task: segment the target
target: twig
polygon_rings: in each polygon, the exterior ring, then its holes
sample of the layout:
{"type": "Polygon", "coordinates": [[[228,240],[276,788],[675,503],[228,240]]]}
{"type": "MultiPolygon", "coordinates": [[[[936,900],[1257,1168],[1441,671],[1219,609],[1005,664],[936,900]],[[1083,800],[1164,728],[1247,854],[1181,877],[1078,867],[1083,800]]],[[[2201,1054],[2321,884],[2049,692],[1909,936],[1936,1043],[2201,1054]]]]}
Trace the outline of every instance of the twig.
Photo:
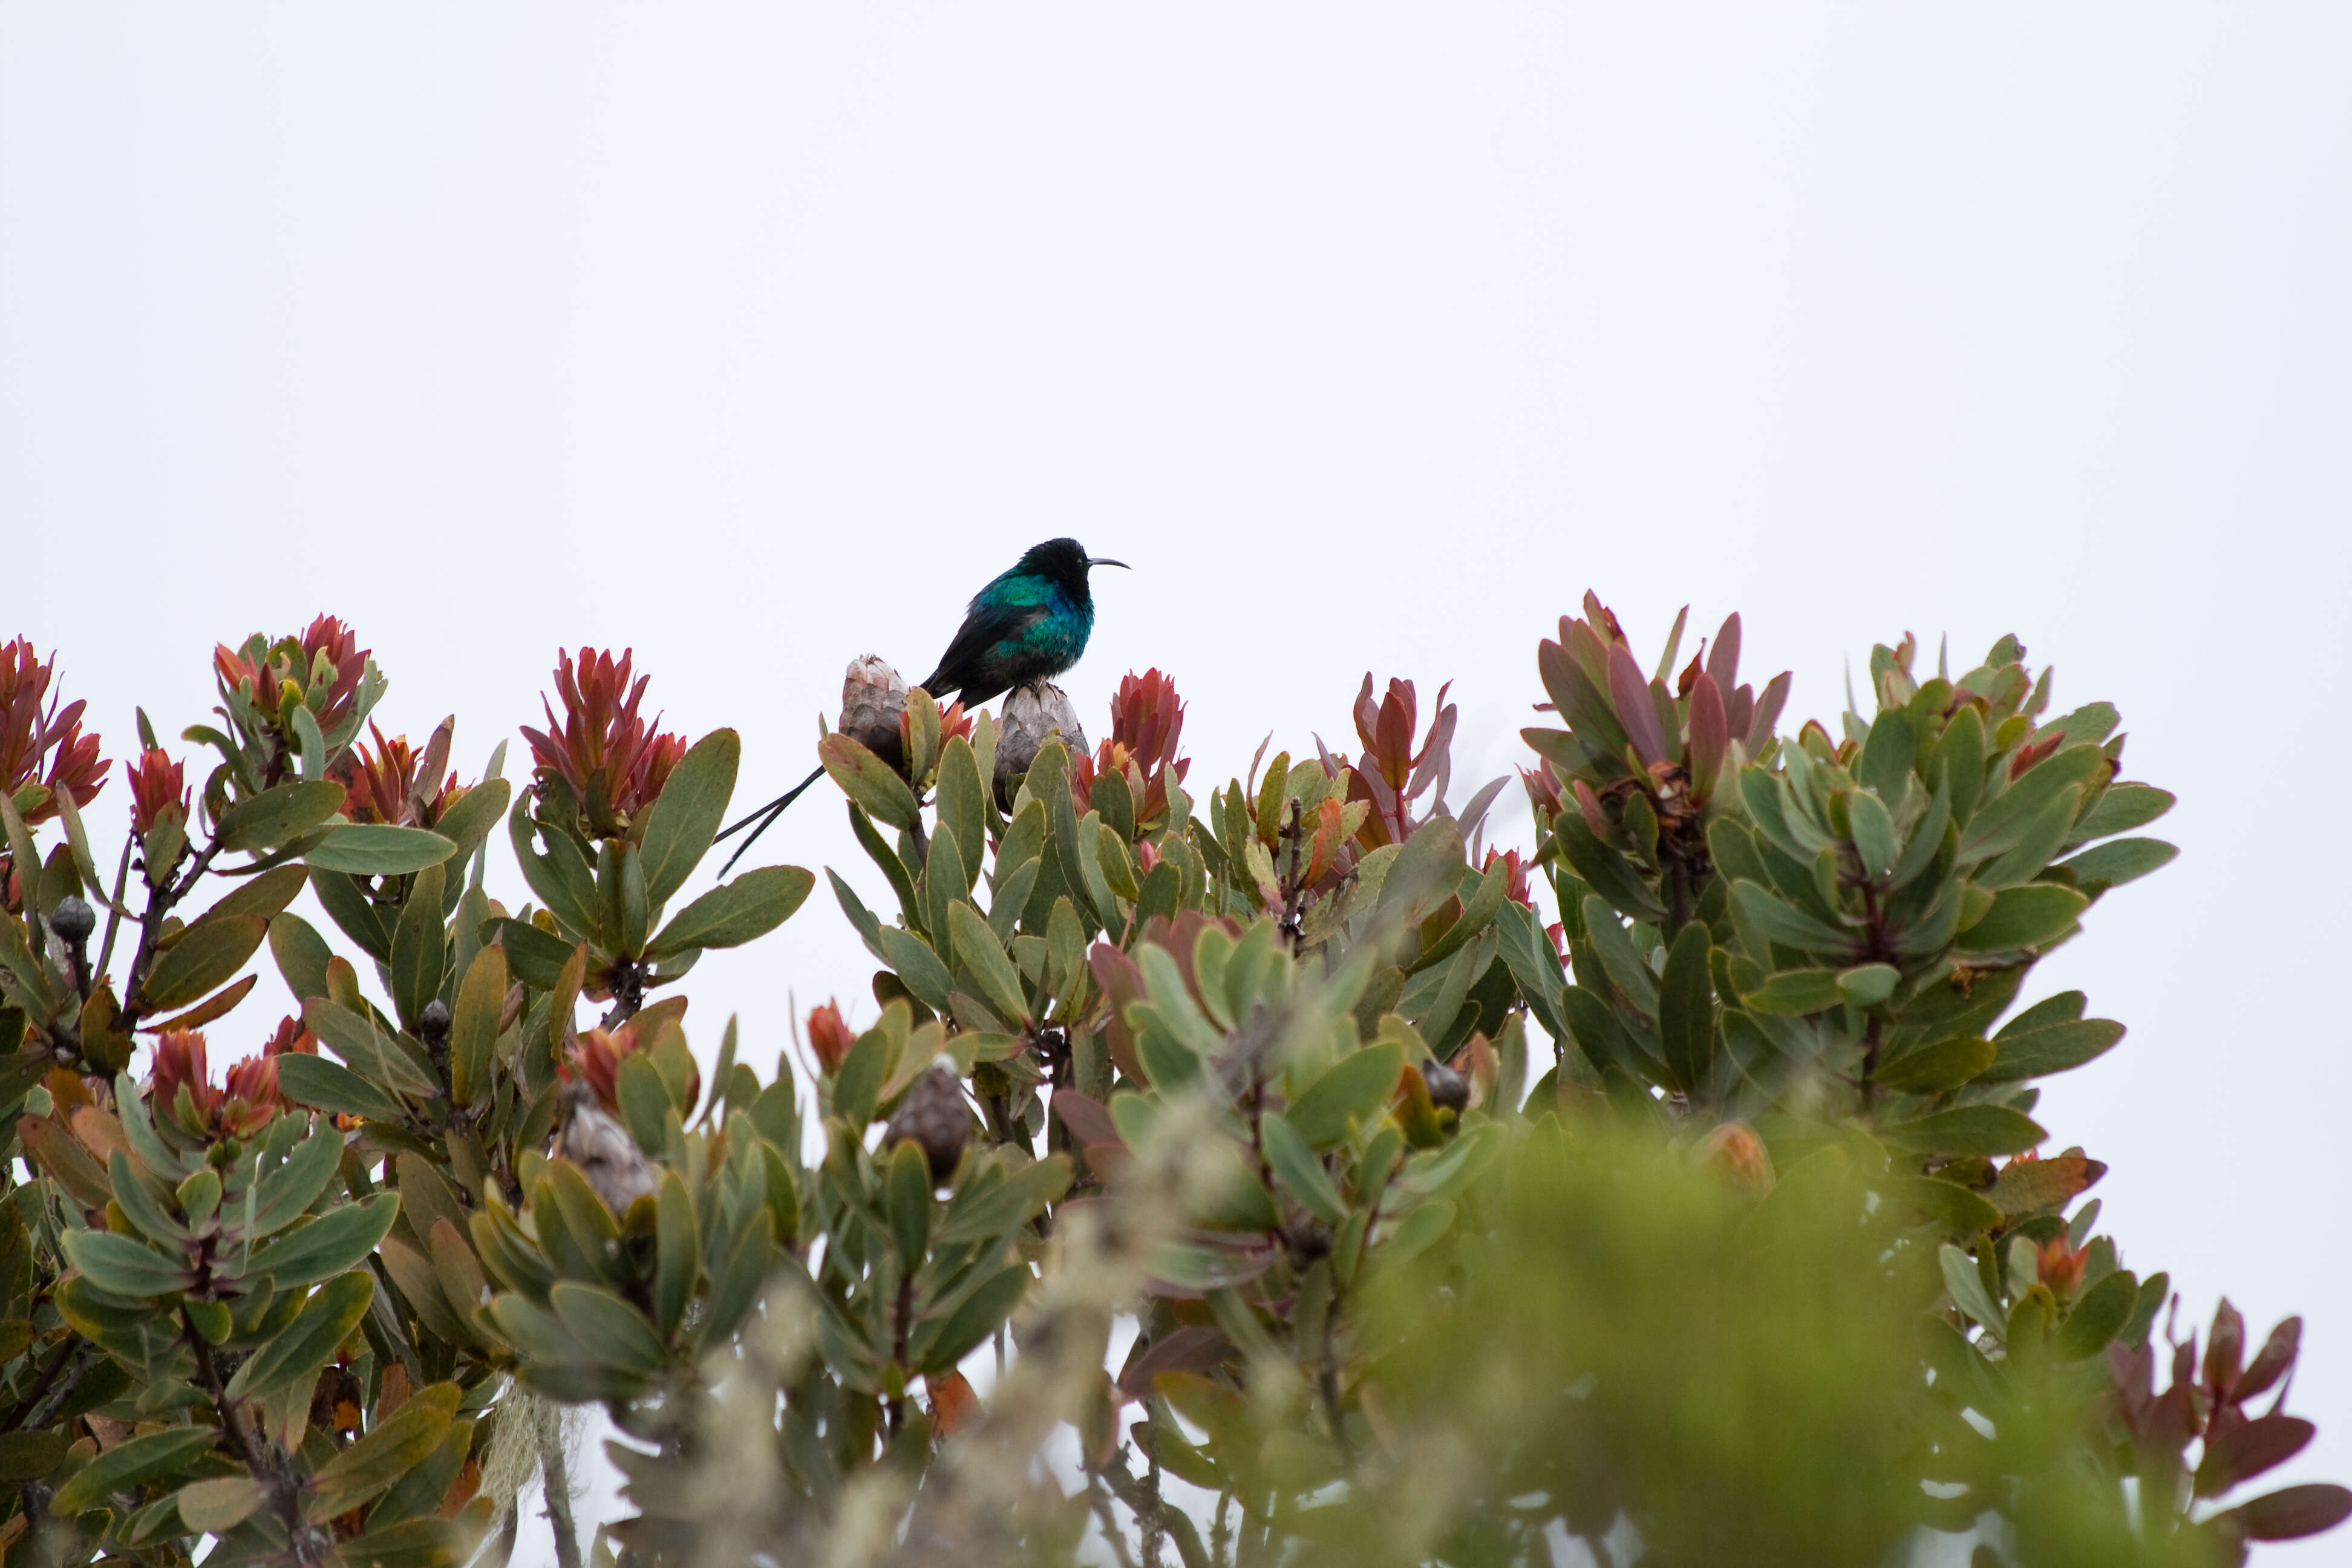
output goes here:
{"type": "Polygon", "coordinates": [[[553,1405],[541,1403],[534,1410],[534,1433],[541,1462],[545,1517],[551,1524],[559,1568],[583,1568],[572,1510],[568,1471],[562,1449],[560,1413],[553,1405]]]}

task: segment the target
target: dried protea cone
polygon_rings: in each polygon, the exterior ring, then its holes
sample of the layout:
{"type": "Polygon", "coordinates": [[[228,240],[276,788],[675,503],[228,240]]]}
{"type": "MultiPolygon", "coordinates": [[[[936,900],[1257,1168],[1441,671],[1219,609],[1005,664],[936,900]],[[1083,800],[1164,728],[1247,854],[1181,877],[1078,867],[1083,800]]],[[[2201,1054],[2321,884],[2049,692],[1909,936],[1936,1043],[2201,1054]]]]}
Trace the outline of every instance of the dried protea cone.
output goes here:
{"type": "Polygon", "coordinates": [[[1003,707],[995,759],[995,775],[1001,784],[1025,773],[1046,742],[1057,731],[1074,755],[1090,750],[1075,710],[1066,694],[1056,686],[1043,682],[1017,689],[1008,696],[1003,707]]]}
{"type": "Polygon", "coordinates": [[[971,1137],[975,1123],[956,1076],[944,1066],[934,1065],[917,1079],[887,1128],[884,1142],[886,1149],[910,1139],[924,1151],[934,1183],[944,1183],[951,1176],[971,1137]]]}
{"type": "Polygon", "coordinates": [[[899,721],[907,705],[908,689],[904,679],[878,656],[866,655],[850,662],[845,671],[841,710],[836,728],[895,768],[902,766],[903,748],[899,721]]]}
{"type": "Polygon", "coordinates": [[[632,1135],[599,1104],[593,1092],[583,1083],[573,1081],[565,1088],[567,1115],[553,1152],[578,1166],[591,1186],[615,1215],[624,1215],[635,1198],[656,1193],[660,1176],[641,1153],[632,1135]]]}

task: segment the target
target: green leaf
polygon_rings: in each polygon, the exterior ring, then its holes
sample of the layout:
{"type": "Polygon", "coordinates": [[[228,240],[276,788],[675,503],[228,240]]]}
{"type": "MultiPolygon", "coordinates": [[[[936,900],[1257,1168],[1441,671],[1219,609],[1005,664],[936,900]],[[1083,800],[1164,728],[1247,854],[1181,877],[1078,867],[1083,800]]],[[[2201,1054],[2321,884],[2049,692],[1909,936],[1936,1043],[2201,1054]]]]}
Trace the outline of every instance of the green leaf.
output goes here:
{"type": "Polygon", "coordinates": [[[470,1542],[459,1521],[431,1517],[468,1459],[477,1424],[471,1419],[453,1419],[431,1454],[385,1493],[367,1515],[368,1534],[338,1547],[343,1568],[433,1568],[463,1561],[470,1542]]]}
{"type": "Polygon", "coordinates": [[[1958,855],[1962,866],[1987,860],[2015,847],[2031,832],[2045,811],[2070,787],[2088,785],[2106,762],[2098,745],[2086,743],[2064,747],[2030,769],[2000,794],[1983,805],[1968,823],[1960,837],[1958,855]]]}
{"type": "Polygon", "coordinates": [[[414,1396],[406,1405],[323,1465],[309,1484],[305,1512],[312,1520],[327,1520],[364,1503],[390,1488],[438,1446],[451,1421],[452,1413],[414,1396]]]}
{"type": "Polygon", "coordinates": [[[462,1110],[468,1108],[491,1086],[491,1062],[509,984],[505,949],[490,944],[478,951],[458,987],[450,1026],[449,1052],[453,1104],[462,1110]]]}
{"type": "Polygon", "coordinates": [[[1793,907],[1756,883],[1739,880],[1731,889],[1743,915],[1772,942],[1811,952],[1844,957],[1852,954],[1856,945],[1855,934],[1839,930],[1793,907]]]}
{"type": "Polygon", "coordinates": [[[1742,998],[1748,1012],[1777,1016],[1802,1016],[1842,1005],[1843,998],[1836,972],[1825,969],[1808,969],[1781,972],[1768,978],[1761,985],[1742,998]]]}
{"type": "Polygon", "coordinates": [[[247,1268],[248,1275],[268,1274],[281,1291],[350,1270],[373,1250],[389,1229],[400,1207],[397,1194],[382,1193],[335,1209],[255,1249],[247,1268]]]}
{"type": "Polygon", "coordinates": [[[1668,911],[1646,885],[1638,870],[1621,854],[1596,837],[1580,816],[1571,812],[1557,819],[1554,834],[1575,873],[1614,909],[1633,919],[1654,921],[1665,920],[1668,911]]]}
{"type": "Polygon", "coordinates": [[[1685,1093],[1696,1093],[1705,1084],[1712,1064],[1715,1044],[1715,1023],[1709,968],[1711,946],[1705,923],[1693,920],[1677,934],[1669,951],[1660,991],[1660,1037],[1667,1066],[1685,1093]]]}
{"type": "Polygon", "coordinates": [[[659,1335],[642,1312],[610,1291],[598,1287],[567,1280],[552,1286],[549,1302],[559,1319],[582,1345],[592,1347],[606,1363],[643,1377],[657,1374],[668,1362],[668,1352],[659,1335]]]}
{"type": "Polygon", "coordinates": [[[115,1493],[168,1478],[183,1469],[211,1449],[219,1434],[214,1427],[199,1426],[171,1429],[129,1439],[96,1458],[67,1481],[48,1500],[49,1512],[69,1518],[102,1502],[115,1493]]]}
{"type": "Polygon", "coordinates": [[[1874,1079],[1880,1086],[1901,1093],[1924,1094],[1941,1092],[1979,1079],[1994,1060],[1998,1048],[1990,1042],[1979,1037],[1962,1036],[1945,1038],[1911,1050],[1879,1067],[1874,1079]]]}
{"type": "Polygon", "coordinates": [[[992,1336],[1019,1303],[1033,1278],[1027,1264],[1013,1263],[988,1278],[964,1300],[942,1323],[921,1325],[909,1344],[911,1369],[926,1375],[950,1371],[964,1356],[992,1336]]]}
{"type": "Polygon", "coordinates": [[[1312,1149],[1330,1149],[1352,1135],[1357,1126],[1375,1116],[1395,1089],[1403,1067],[1403,1047],[1393,1040],[1372,1044],[1341,1058],[1299,1094],[1288,1110],[1287,1122],[1312,1149]]]}
{"type": "Polygon", "coordinates": [[[927,1256],[933,1188],[925,1152],[913,1139],[902,1140],[889,1153],[884,1173],[884,1205],[902,1268],[910,1275],[921,1268],[927,1256]]]}
{"type": "Polygon", "coordinates": [[[2072,872],[2080,887],[2111,887],[2123,885],[2158,869],[2178,857],[2178,847],[2158,839],[2144,837],[2116,839],[2093,848],[2061,863],[2061,868],[2072,872]]]}
{"type": "Polygon", "coordinates": [[[401,1109],[379,1089],[340,1064],[304,1053],[288,1053],[277,1058],[279,1091],[295,1103],[320,1110],[397,1125],[404,1119],[401,1109]]]}
{"type": "Polygon", "coordinates": [[[919,805],[905,779],[867,748],[844,733],[826,735],[819,743],[819,758],[825,770],[845,795],[873,817],[900,830],[911,830],[920,818],[919,805]]]}
{"type": "Polygon", "coordinates": [[[778,928],[796,911],[814,885],[814,874],[798,867],[778,866],[751,870],[691,901],[656,937],[646,951],[647,958],[668,958],[691,950],[739,947],[778,928]]]}
{"type": "Polygon", "coordinates": [[[573,954],[576,945],[525,921],[500,918],[488,923],[495,928],[497,944],[505,950],[513,978],[541,991],[552,990],[573,954]]]}
{"type": "Polygon", "coordinates": [[[677,1329],[701,1271],[700,1240],[690,1197],[677,1171],[666,1171],[656,1197],[656,1275],[653,1296],[657,1327],[667,1334],[677,1329]]]}
{"type": "Polygon", "coordinates": [[[268,921],[279,914],[301,891],[309,880],[307,869],[299,864],[282,865],[245,880],[205,912],[205,917],[234,915],[257,915],[268,921]]]}
{"type": "Polygon", "coordinates": [[[1056,1153],[1024,1166],[984,1189],[967,1188],[956,1195],[933,1232],[933,1247],[942,1249],[974,1242],[994,1243],[1008,1240],[1013,1233],[1066,1191],[1072,1177],[1072,1164],[1067,1155],[1056,1153]]]}
{"type": "Polygon", "coordinates": [[[927,942],[911,932],[894,927],[880,927],[877,934],[888,964],[911,993],[936,1012],[948,1012],[948,998],[953,988],[953,976],[927,942]]]}
{"type": "Polygon", "coordinates": [[[426,829],[383,824],[350,824],[336,827],[305,858],[313,870],[331,870],[359,876],[407,875],[441,863],[457,852],[456,843],[426,829]]]}
{"type": "Polygon", "coordinates": [[[42,1479],[56,1470],[67,1457],[68,1445],[64,1435],[58,1431],[35,1429],[0,1434],[0,1483],[14,1485],[42,1479]]]}
{"type": "Polygon", "coordinates": [[[1313,1150],[1286,1119],[1276,1112],[1265,1111],[1260,1116],[1260,1132],[1265,1156],[1276,1181],[1306,1207],[1327,1224],[1337,1227],[1348,1218],[1347,1203],[1313,1150]]]}
{"type": "Polygon", "coordinates": [[[1960,1248],[1947,1242],[1938,1250],[1939,1267],[1948,1290],[1960,1310],[1976,1321],[2000,1331],[2007,1321],[1988,1291],[1973,1258],[1960,1248]]]}
{"type": "Polygon", "coordinates": [[[2138,1282],[2127,1269],[2107,1274],[2084,1292],[2069,1312],[2055,1338],[2056,1352],[2064,1360],[2084,1361],[2105,1349],[2129,1320],[2137,1302],[2138,1282]]]}
{"type": "Polygon", "coordinates": [[[648,901],[657,909],[682,888],[715,840],[737,781],[741,742],[734,731],[721,728],[698,741],[673,768],[647,816],[640,854],[648,901]]]}
{"type": "Polygon", "coordinates": [[[2123,1039],[2126,1026],[2112,1020],[2090,1019],[2059,1023],[2021,1031],[2004,1030],[1995,1043],[1999,1054],[1982,1079],[1989,1082],[2013,1082],[2068,1070],[2096,1058],[2123,1039]]]}
{"type": "Polygon", "coordinates": [[[268,920],[256,915],[204,918],[185,930],[173,947],[160,956],[139,991],[147,1012],[170,1012],[198,1000],[232,979],[257,951],[268,931],[268,920]]]}
{"type": "Polygon", "coordinates": [[[60,1237],[68,1261],[97,1288],[115,1295],[135,1298],[163,1296],[189,1288],[194,1276],[184,1268],[131,1237],[102,1231],[68,1230],[60,1237]]]}
{"type": "MultiPolygon", "coordinates": [[[[1847,815],[1853,843],[1865,874],[1874,882],[1889,882],[1898,862],[1898,839],[1892,817],[1879,797],[1864,790],[1847,794],[1847,815]]],[[[1880,715],[1880,723],[1900,716],[1893,710],[1880,715]]],[[[1872,744],[1876,745],[1876,732],[1874,729],[1872,744]]]]}
{"type": "Polygon", "coordinates": [[[284,980],[298,1003],[327,994],[327,965],[333,953],[325,940],[302,918],[290,912],[281,912],[270,920],[268,929],[268,941],[274,959],[284,980]]]}
{"type": "Polygon", "coordinates": [[[110,1152],[109,1171],[115,1201],[136,1228],[153,1243],[175,1249],[193,1239],[187,1226],[168,1214],[144,1179],[133,1169],[128,1150],[119,1147],[110,1152]]]}
{"type": "Polygon", "coordinates": [[[437,1098],[441,1087],[420,1067],[401,1041],[384,1037],[373,1016],[355,1013],[326,998],[315,998],[304,1004],[302,1019],[322,1042],[375,1083],[420,1099],[437,1098]]]}
{"type": "Polygon", "coordinates": [[[1955,1183],[1924,1176],[1899,1178],[1895,1185],[1897,1195],[1941,1223],[1951,1235],[1969,1236],[1999,1226],[2003,1217],[2000,1210],[1979,1194],[1955,1183]]]}
{"type": "Polygon", "coordinates": [[[447,806],[437,819],[433,830],[457,845],[457,859],[470,855],[507,812],[512,786],[503,778],[490,778],[466,790],[455,804],[447,806]]]}
{"type": "Polygon", "coordinates": [[[325,1365],[366,1314],[374,1296],[374,1276],[367,1269],[354,1269],[328,1280],[304,1302],[293,1319],[239,1368],[227,1391],[232,1398],[262,1397],[299,1384],[325,1365]]]}
{"type": "Polygon", "coordinates": [[[218,835],[221,848],[231,853],[274,848],[327,822],[341,810],[347,796],[343,785],[334,781],[284,783],[235,805],[219,819],[218,835]]]}
{"type": "Polygon", "coordinates": [[[319,903],[337,925],[374,961],[389,963],[393,932],[377,908],[352,877],[337,872],[313,868],[310,879],[319,903]]]}
{"type": "Polygon", "coordinates": [[[952,832],[959,847],[962,892],[970,893],[981,873],[986,837],[984,809],[986,791],[971,742],[961,736],[947,741],[939,758],[936,792],[940,822],[952,832]]]}
{"type": "Polygon", "coordinates": [[[395,1010],[404,1026],[414,1029],[425,1006],[439,995],[449,958],[443,914],[444,870],[438,865],[426,868],[415,875],[394,933],[390,978],[395,1010]]]}
{"type": "Polygon", "coordinates": [[[1030,1011],[1018,972],[999,942],[992,928],[969,902],[959,900],[950,909],[950,929],[959,960],[979,983],[985,999],[1003,1019],[1017,1026],[1028,1023],[1030,1011]]]}
{"type": "Polygon", "coordinates": [[[2089,900],[2080,892],[2059,885],[2036,883],[2000,890],[1983,917],[1959,932],[1957,946],[1969,952],[1986,952],[2043,946],[2072,929],[2089,900]]]}
{"type": "Polygon", "coordinates": [[[2170,792],[2143,784],[2113,784],[2102,792],[2084,814],[2068,840],[2072,846],[2143,826],[2168,813],[2178,798],[2170,792]]]}
{"type": "Polygon", "coordinates": [[[2015,1153],[2045,1141],[2047,1132],[2023,1113],[2004,1106],[1975,1105],[1942,1111],[1885,1129],[1880,1135],[1885,1142],[1919,1152],[1985,1156],[2015,1153]]]}
{"type": "Polygon", "coordinates": [[[1874,963],[1845,969],[1837,977],[1837,987],[1842,999],[1849,1005],[1865,1008],[1880,1005],[1890,997],[1900,979],[1900,972],[1891,964],[1874,963]]]}

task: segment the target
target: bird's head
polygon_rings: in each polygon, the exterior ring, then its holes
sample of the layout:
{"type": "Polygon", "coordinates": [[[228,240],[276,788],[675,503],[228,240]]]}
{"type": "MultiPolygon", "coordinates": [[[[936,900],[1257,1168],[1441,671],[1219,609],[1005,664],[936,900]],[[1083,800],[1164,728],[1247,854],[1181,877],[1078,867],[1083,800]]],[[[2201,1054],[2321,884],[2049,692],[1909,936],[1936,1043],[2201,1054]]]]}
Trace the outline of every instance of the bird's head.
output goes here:
{"type": "Polygon", "coordinates": [[[1126,569],[1127,563],[1106,558],[1090,558],[1082,545],[1074,539],[1057,538],[1031,547],[1024,555],[1017,569],[1021,574],[1048,576],[1072,600],[1087,599],[1088,569],[1097,565],[1112,565],[1126,569]]]}

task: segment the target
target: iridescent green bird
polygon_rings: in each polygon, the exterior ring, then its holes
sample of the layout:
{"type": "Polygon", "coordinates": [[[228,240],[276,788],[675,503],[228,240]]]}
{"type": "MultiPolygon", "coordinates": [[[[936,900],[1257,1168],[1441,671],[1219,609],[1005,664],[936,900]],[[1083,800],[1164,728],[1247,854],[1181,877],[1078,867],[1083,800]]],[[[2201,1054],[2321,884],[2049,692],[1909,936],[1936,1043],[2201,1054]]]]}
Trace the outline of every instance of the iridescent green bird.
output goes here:
{"type": "MultiPolygon", "coordinates": [[[[1077,541],[1061,537],[1031,547],[1015,565],[991,581],[969,603],[965,619],[921,689],[943,703],[952,696],[971,708],[1017,688],[1048,680],[1073,667],[1086,648],[1095,619],[1088,574],[1095,565],[1126,566],[1125,562],[1090,557],[1077,541]]],[[[749,826],[751,830],[719,875],[723,876],[774,819],[824,773],[822,766],[794,788],[719,834],[721,840],[749,826]]]]}

